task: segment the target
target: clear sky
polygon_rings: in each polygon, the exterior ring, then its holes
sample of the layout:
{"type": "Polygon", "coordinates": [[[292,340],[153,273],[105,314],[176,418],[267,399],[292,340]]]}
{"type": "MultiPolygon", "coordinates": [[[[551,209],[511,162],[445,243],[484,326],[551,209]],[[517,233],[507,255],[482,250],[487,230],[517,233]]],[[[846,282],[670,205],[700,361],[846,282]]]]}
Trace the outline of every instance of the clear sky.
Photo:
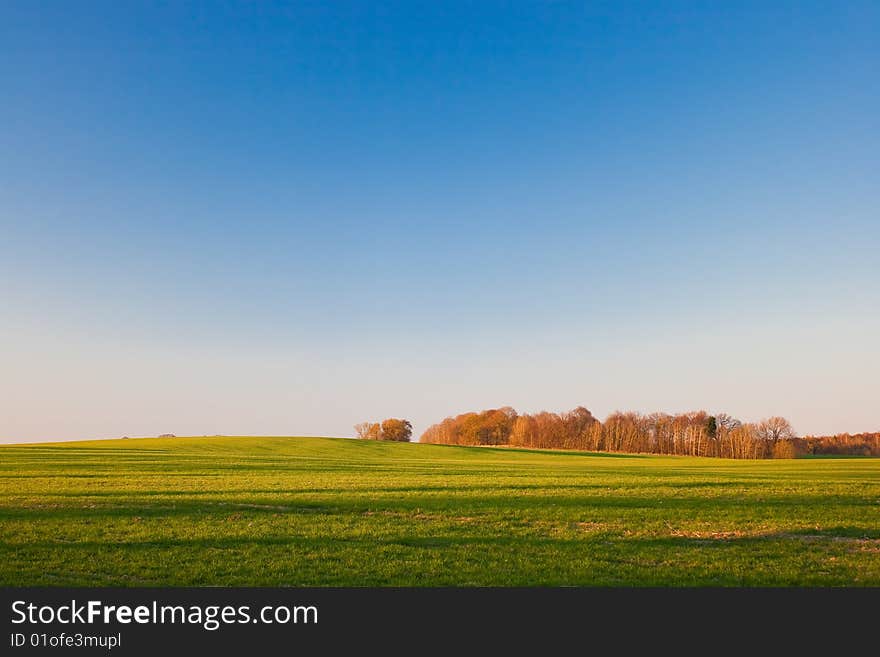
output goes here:
{"type": "Polygon", "coordinates": [[[618,410],[726,411],[746,421],[782,414],[802,433],[880,430],[880,5],[876,2],[558,2],[40,3],[4,1],[0,11],[0,441],[173,434],[353,435],[353,423],[390,416],[410,418],[417,432],[450,414],[509,404],[522,411],[565,410],[582,403],[600,417],[618,410]]]}

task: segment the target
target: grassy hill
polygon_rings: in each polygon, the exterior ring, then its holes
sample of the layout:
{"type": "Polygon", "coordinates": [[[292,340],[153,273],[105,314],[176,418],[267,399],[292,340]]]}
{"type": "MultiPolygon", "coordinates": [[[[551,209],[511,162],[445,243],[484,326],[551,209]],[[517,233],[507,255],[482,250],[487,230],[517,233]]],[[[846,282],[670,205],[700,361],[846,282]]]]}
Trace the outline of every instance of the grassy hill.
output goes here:
{"type": "Polygon", "coordinates": [[[750,462],[680,457],[570,453],[367,442],[341,439],[215,437],[117,440],[0,447],[0,585],[687,585],[880,585],[880,459],[848,458],[750,462]]]}

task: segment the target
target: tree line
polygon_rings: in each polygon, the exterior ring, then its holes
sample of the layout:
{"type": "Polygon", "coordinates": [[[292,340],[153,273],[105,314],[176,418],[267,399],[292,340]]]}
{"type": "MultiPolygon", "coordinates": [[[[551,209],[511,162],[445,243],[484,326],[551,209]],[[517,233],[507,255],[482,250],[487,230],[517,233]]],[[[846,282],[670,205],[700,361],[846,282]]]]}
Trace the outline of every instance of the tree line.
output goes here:
{"type": "MultiPolygon", "coordinates": [[[[798,437],[789,422],[783,417],[775,416],[753,423],[744,423],[725,412],[711,415],[703,411],[675,414],[659,413],[614,412],[601,422],[586,408],[580,406],[570,411],[561,413],[542,412],[533,414],[520,414],[510,407],[471,412],[448,418],[428,428],[421,437],[419,442],[454,445],[504,445],[530,448],[643,453],[716,457],[742,459],[791,458],[805,454],[826,455],[830,454],[880,456],[880,432],[798,437]]],[[[363,422],[354,426],[360,439],[408,442],[412,435],[412,424],[406,419],[388,418],[380,422],[363,422]]]]}
{"type": "Polygon", "coordinates": [[[806,436],[801,439],[803,452],[810,454],[832,454],[866,456],[880,456],[880,432],[866,432],[854,434],[844,433],[826,436],[806,436]]]}
{"type": "Polygon", "coordinates": [[[587,408],[579,407],[564,413],[541,412],[534,414],[518,414],[513,408],[504,407],[450,417],[428,428],[420,438],[420,442],[455,445],[504,445],[535,448],[706,456],[741,459],[792,458],[804,451],[804,443],[798,439],[790,423],[783,417],[772,417],[756,423],[744,423],[725,413],[713,415],[700,411],[678,414],[656,413],[614,412],[601,423],[587,408]]]}

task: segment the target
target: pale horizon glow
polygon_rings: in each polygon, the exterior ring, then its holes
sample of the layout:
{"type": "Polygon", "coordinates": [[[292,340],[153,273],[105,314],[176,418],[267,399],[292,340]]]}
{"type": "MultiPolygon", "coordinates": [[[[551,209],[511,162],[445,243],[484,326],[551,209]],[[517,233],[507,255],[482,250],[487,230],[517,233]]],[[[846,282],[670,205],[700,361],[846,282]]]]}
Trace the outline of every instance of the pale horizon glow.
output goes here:
{"type": "Polygon", "coordinates": [[[414,422],[415,436],[449,415],[507,405],[525,413],[585,406],[601,419],[616,410],[729,413],[747,422],[784,415],[801,435],[880,430],[880,39],[880,5],[737,2],[736,9],[707,2],[506,5],[316,4],[232,3],[208,12],[194,7],[10,2],[1,7],[0,122],[0,443],[176,434],[353,436],[355,422],[401,416],[414,422]]]}

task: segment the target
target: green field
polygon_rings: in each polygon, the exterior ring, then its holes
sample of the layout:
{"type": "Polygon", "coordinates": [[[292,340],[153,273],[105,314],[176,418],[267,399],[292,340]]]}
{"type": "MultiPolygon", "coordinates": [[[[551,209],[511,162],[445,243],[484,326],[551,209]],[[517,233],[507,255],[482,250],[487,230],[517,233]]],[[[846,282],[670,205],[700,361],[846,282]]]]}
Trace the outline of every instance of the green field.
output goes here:
{"type": "Polygon", "coordinates": [[[386,443],[316,438],[173,438],[117,440],[0,447],[0,585],[294,585],[468,585],[880,585],[880,459],[846,458],[748,462],[699,458],[570,453],[386,443]]]}

